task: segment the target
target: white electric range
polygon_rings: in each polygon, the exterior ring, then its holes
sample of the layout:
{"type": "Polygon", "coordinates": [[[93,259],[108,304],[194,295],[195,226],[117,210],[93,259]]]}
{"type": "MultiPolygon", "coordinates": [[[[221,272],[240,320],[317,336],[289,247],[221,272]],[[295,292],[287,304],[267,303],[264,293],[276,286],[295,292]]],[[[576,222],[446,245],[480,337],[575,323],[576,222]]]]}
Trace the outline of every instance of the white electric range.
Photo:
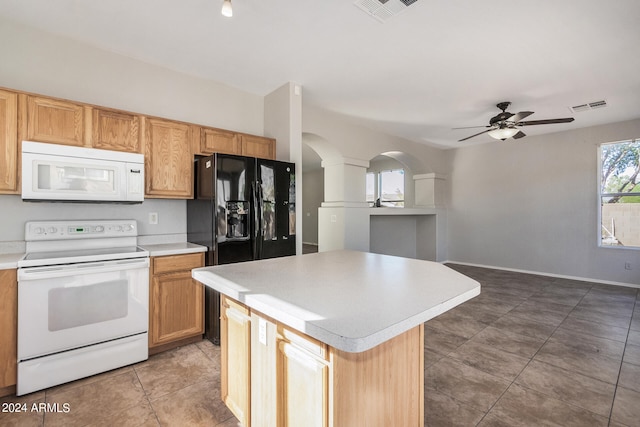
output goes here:
{"type": "Polygon", "coordinates": [[[18,264],[18,364],[17,395],[21,395],[144,360],[148,358],[149,253],[137,246],[137,224],[135,220],[43,221],[27,222],[25,227],[26,255],[18,264]]]}

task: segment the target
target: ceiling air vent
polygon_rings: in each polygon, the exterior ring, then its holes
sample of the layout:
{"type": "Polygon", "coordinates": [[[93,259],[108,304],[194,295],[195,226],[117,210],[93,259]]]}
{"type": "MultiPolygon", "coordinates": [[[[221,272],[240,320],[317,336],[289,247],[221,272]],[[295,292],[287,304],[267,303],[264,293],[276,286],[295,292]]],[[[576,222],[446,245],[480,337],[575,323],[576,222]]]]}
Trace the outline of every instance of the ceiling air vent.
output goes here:
{"type": "Polygon", "coordinates": [[[409,6],[418,0],[356,0],[354,4],[365,12],[379,21],[383,22],[403,11],[409,6]]]}
{"type": "Polygon", "coordinates": [[[604,100],[600,100],[602,101],[597,101],[578,105],[570,107],[568,108],[574,113],[586,111],[599,108],[606,107],[607,105],[606,101],[604,100]]]}

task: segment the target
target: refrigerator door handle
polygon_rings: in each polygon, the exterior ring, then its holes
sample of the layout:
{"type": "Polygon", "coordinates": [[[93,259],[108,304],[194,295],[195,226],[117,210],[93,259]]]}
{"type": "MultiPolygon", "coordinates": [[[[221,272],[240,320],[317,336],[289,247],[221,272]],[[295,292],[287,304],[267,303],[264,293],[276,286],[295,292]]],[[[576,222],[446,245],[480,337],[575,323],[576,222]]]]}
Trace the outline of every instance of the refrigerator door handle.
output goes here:
{"type": "Polygon", "coordinates": [[[257,250],[258,254],[257,259],[262,259],[263,253],[263,224],[263,220],[262,216],[264,211],[264,204],[262,187],[260,182],[256,182],[257,197],[258,201],[257,205],[258,209],[257,234],[256,243],[257,241],[257,250]]]}
{"type": "Polygon", "coordinates": [[[251,192],[253,211],[253,229],[251,230],[252,234],[252,243],[251,247],[252,251],[252,259],[258,259],[257,252],[258,230],[259,226],[258,217],[258,211],[257,192],[256,183],[255,181],[251,183],[251,192]]]}

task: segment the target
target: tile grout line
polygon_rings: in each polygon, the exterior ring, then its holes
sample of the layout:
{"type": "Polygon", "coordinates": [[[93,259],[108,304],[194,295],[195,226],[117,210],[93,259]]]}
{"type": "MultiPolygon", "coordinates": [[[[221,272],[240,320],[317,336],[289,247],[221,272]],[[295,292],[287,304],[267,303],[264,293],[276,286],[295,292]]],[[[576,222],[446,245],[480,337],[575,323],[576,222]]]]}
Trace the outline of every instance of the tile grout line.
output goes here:
{"type": "Polygon", "coordinates": [[[631,317],[627,331],[627,335],[625,340],[623,352],[617,377],[613,396],[612,403],[609,415],[609,421],[608,425],[610,426],[612,421],[613,409],[619,385],[621,372],[622,370],[622,366],[624,362],[624,355],[625,355],[629,337],[631,330],[631,325],[633,322],[634,313],[637,306],[640,307],[638,304],[638,291],[636,291],[636,297],[634,301],[634,306],[632,312],[632,317],[631,317]]]}
{"type": "Polygon", "coordinates": [[[150,398],[145,387],[144,386],[139,376],[135,365],[134,364],[133,369],[133,370],[140,385],[141,386],[150,408],[153,413],[154,417],[156,420],[158,426],[161,427],[162,425],[160,422],[159,418],[154,407],[153,406],[150,398]]]}
{"type": "MultiPolygon", "coordinates": [[[[572,308],[558,325],[533,355],[529,358],[529,362],[525,365],[518,375],[513,379],[509,385],[498,398],[485,414],[482,418],[476,425],[477,426],[479,425],[506,393],[516,382],[522,373],[530,364],[542,348],[546,345],[549,340],[553,335],[560,327],[564,321],[569,315],[580,303],[589,292],[593,289],[593,284],[589,289],[580,299],[576,305],[572,308]]],[[[531,296],[528,296],[524,302],[513,308],[516,308],[525,302],[528,301],[531,296]]],[[[564,403],[573,406],[577,406],[561,400],[560,401],[564,403]]],[[[548,397],[555,399],[553,396],[546,395],[545,393],[540,393],[548,397]]],[[[520,386],[526,388],[528,387],[520,386]]]]}

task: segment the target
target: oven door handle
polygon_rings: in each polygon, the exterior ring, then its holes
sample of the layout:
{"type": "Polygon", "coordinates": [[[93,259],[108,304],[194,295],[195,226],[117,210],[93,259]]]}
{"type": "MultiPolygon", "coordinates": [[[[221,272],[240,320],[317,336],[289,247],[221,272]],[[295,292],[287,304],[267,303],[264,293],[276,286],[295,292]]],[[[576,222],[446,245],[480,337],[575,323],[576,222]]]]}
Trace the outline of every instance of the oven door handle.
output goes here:
{"type": "Polygon", "coordinates": [[[149,268],[149,258],[139,258],[109,261],[47,266],[18,269],[18,281],[23,281],[44,279],[83,274],[92,274],[117,271],[145,268],[149,268]]]}

